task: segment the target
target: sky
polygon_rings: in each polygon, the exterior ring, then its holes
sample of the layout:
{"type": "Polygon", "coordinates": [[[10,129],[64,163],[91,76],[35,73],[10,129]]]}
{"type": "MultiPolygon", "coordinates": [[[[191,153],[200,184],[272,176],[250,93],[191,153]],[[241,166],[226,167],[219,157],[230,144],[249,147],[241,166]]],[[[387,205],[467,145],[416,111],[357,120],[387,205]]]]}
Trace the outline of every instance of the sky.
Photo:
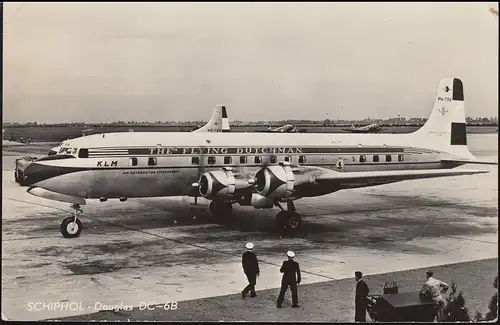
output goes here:
{"type": "Polygon", "coordinates": [[[385,118],[397,116],[426,117],[430,114],[440,79],[446,77],[458,77],[463,79],[467,116],[498,116],[498,17],[488,11],[489,6],[499,8],[497,3],[478,2],[420,3],[364,3],[358,2],[284,3],[150,2],[38,3],[3,3],[3,122],[37,122],[41,123],[182,120],[208,120],[216,104],[226,105],[230,120],[343,119],[385,118]]]}

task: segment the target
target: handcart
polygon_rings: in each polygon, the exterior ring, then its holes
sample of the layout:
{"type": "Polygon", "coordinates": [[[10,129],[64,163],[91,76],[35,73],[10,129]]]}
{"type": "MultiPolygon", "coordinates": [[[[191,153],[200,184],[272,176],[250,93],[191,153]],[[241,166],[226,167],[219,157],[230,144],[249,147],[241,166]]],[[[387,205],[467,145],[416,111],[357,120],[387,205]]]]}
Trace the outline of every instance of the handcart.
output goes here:
{"type": "Polygon", "coordinates": [[[403,321],[428,322],[433,322],[437,314],[437,310],[433,301],[422,301],[419,296],[419,291],[415,292],[393,293],[378,295],[369,295],[366,301],[368,314],[373,321],[380,322],[399,322],[403,321]]]}

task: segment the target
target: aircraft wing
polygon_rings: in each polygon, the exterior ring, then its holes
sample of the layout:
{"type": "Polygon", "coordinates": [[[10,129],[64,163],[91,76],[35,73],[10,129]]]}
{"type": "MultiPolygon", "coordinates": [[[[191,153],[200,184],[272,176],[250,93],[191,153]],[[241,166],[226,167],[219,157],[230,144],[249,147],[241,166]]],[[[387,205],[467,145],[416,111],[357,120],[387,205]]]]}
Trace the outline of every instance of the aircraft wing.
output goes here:
{"type": "Polygon", "coordinates": [[[363,183],[382,184],[407,180],[443,177],[478,174],[483,173],[487,173],[490,171],[480,170],[454,169],[431,169],[429,170],[405,170],[352,172],[339,172],[331,170],[322,173],[315,177],[315,180],[319,183],[324,183],[331,182],[331,183],[341,187],[352,187],[359,183],[363,183]]]}
{"type": "Polygon", "coordinates": [[[498,163],[499,162],[474,160],[462,159],[445,158],[440,160],[443,162],[453,163],[470,164],[477,164],[494,165],[498,165],[498,163]]]}

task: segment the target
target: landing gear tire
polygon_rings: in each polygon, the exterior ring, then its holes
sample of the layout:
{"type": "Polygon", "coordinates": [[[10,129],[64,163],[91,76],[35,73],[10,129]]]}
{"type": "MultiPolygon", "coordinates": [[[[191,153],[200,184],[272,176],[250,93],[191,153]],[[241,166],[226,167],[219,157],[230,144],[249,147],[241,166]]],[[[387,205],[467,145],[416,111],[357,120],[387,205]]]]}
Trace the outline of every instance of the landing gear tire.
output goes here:
{"type": "Polygon", "coordinates": [[[295,230],[299,228],[302,224],[301,216],[297,213],[295,212],[281,211],[277,214],[276,219],[276,221],[278,228],[283,229],[295,230]]]}
{"type": "Polygon", "coordinates": [[[285,211],[280,211],[276,216],[276,224],[279,229],[285,229],[287,228],[288,218],[288,213],[285,211]]]}
{"type": "Polygon", "coordinates": [[[301,217],[298,213],[294,212],[291,212],[288,217],[287,227],[290,229],[294,230],[300,228],[300,227],[302,223],[301,217]]]}
{"type": "Polygon", "coordinates": [[[74,238],[79,236],[82,230],[82,224],[80,220],[78,219],[75,220],[75,217],[71,216],[63,220],[60,227],[60,231],[62,235],[66,238],[74,238]]]}
{"type": "Polygon", "coordinates": [[[211,214],[219,221],[226,221],[232,214],[232,204],[220,201],[212,201],[210,204],[209,209],[211,214]]]}

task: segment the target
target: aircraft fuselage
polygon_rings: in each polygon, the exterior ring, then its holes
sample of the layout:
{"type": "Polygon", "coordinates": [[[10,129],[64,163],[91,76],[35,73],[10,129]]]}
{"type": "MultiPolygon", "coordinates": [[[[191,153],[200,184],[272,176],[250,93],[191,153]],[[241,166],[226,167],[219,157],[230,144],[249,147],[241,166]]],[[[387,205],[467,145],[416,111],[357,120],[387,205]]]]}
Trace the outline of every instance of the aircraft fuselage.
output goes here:
{"type": "MultiPolygon", "coordinates": [[[[43,164],[44,172],[36,172],[37,179],[31,178],[28,169],[27,182],[52,191],[78,197],[89,198],[151,197],[196,195],[192,188],[192,183],[197,182],[202,172],[220,170],[225,167],[232,167],[239,178],[250,179],[264,165],[276,165],[282,162],[288,162],[292,165],[319,167],[342,172],[376,171],[451,168],[456,166],[445,165],[440,161],[441,155],[440,151],[404,145],[375,144],[377,136],[380,140],[391,139],[389,135],[359,135],[342,136],[340,141],[333,135],[327,135],[329,145],[323,141],[315,145],[306,144],[308,137],[318,137],[318,135],[297,134],[292,136],[297,144],[293,145],[285,142],[281,145],[247,145],[235,146],[228,145],[132,146],[109,146],[103,147],[77,143],[68,149],[73,155],[64,156],[60,155],[43,158],[37,162],[43,164]],[[358,145],[349,144],[349,139],[360,140],[358,145]]],[[[217,141],[213,141],[214,136],[204,136],[209,141],[220,143],[235,143],[238,137],[252,138],[266,136],[270,141],[257,141],[264,143],[280,143],[279,139],[290,139],[290,135],[240,134],[216,135],[217,141]],[[229,141],[220,141],[225,136],[229,141]]],[[[296,189],[298,197],[322,195],[342,189],[329,186],[325,188],[315,185],[309,188],[296,189]]],[[[380,182],[367,181],[351,184],[350,188],[384,184],[380,182]]],[[[189,138],[189,133],[175,136],[189,138]]],[[[175,134],[171,133],[166,135],[170,137],[175,134]]]]}

